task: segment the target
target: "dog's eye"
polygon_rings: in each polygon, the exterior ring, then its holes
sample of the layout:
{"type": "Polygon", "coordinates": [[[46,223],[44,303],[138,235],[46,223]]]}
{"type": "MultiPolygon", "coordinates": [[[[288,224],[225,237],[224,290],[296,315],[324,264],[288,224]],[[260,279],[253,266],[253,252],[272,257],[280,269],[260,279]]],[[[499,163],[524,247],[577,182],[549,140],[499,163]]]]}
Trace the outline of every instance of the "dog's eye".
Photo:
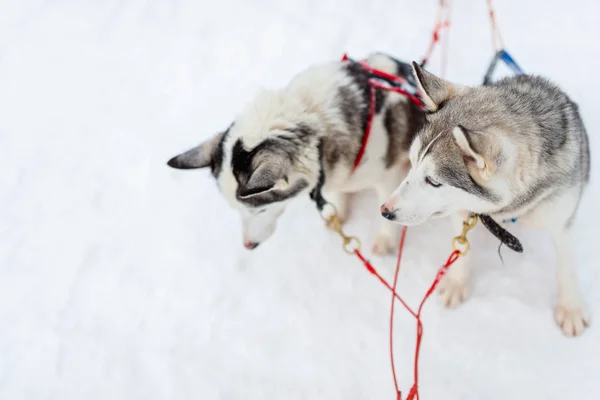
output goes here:
{"type": "Polygon", "coordinates": [[[435,181],[431,178],[427,176],[425,179],[425,182],[430,185],[436,188],[441,186],[441,184],[435,181]]]}
{"type": "Polygon", "coordinates": [[[265,209],[260,209],[262,210],[258,210],[256,213],[257,215],[265,212],[267,210],[265,209]]]}

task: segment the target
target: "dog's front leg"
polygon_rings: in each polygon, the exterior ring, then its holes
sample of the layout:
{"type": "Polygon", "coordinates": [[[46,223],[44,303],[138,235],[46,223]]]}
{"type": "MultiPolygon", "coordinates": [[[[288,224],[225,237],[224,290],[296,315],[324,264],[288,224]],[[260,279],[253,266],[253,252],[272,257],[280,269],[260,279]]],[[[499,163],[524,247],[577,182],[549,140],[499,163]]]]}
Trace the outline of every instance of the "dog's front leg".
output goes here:
{"type": "MultiPolygon", "coordinates": [[[[471,271],[470,262],[467,252],[467,254],[458,258],[455,263],[451,265],[447,272],[438,285],[438,294],[443,305],[449,308],[454,308],[467,298],[471,271]]],[[[463,222],[468,215],[465,213],[458,213],[451,216],[454,231],[456,235],[460,235],[463,229],[463,222]]]]}
{"type": "MultiPolygon", "coordinates": [[[[342,224],[347,220],[349,213],[349,209],[348,205],[349,201],[349,194],[337,191],[325,192],[324,193],[325,198],[334,208],[328,207],[325,208],[323,217],[327,220],[331,217],[334,211],[342,224]]],[[[331,229],[331,224],[327,222],[327,227],[331,229]]]]}
{"type": "Polygon", "coordinates": [[[556,249],[557,265],[558,300],[555,312],[555,319],[565,335],[570,336],[577,336],[583,333],[585,327],[589,326],[590,320],[589,314],[584,304],[582,296],[580,291],[578,279],[572,256],[571,234],[569,228],[558,228],[551,231],[556,249]]]}

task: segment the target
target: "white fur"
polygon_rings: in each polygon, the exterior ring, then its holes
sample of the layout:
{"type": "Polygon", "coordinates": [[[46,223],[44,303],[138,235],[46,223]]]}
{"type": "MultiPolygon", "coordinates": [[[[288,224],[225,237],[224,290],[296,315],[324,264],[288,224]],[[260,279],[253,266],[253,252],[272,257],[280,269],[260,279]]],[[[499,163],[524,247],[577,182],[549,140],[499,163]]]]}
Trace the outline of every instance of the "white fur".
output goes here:
{"type": "MultiPolygon", "coordinates": [[[[230,204],[241,213],[245,243],[259,243],[267,239],[275,229],[275,221],[283,211],[287,202],[276,203],[266,206],[261,214],[236,200],[237,182],[231,169],[231,150],[237,139],[243,136],[243,143],[251,149],[272,135],[281,134],[281,130],[300,122],[308,122],[313,126],[319,126],[323,132],[334,132],[345,128],[345,120],[336,102],[338,87],[354,85],[349,77],[341,70],[339,61],[309,68],[298,76],[284,89],[272,91],[261,91],[244,110],[230,130],[225,143],[223,168],[218,182],[222,192],[230,204]]],[[[368,189],[376,189],[379,204],[383,203],[402,180],[406,173],[408,165],[408,156],[399,166],[386,169],[384,161],[388,146],[388,138],[383,125],[383,111],[373,119],[371,132],[362,162],[353,174],[345,165],[337,165],[328,173],[323,192],[326,197],[336,208],[341,219],[345,219],[348,213],[347,206],[348,194],[368,189]]],[[[396,245],[399,235],[399,226],[383,220],[373,246],[375,254],[389,253],[396,245]]],[[[318,178],[317,172],[307,166],[314,165],[318,154],[300,154],[300,165],[305,158],[307,168],[296,168],[295,173],[301,174],[314,186],[318,178]]],[[[392,73],[396,66],[384,57],[376,56],[367,60],[373,67],[392,73]]],[[[385,106],[401,101],[408,101],[402,96],[391,92],[385,106]]]]}

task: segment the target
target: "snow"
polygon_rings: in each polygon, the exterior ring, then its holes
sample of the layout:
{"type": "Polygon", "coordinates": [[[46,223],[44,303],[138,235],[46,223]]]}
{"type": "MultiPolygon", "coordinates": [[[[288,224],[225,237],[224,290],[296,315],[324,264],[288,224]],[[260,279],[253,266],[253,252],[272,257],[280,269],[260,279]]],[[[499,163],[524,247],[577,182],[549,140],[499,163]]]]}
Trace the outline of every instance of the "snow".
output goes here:
{"type": "MultiPolygon", "coordinates": [[[[338,237],[325,229],[308,199],[297,200],[285,213],[274,236],[252,253],[243,248],[238,214],[227,206],[207,171],[175,171],[165,166],[167,159],[226,126],[260,86],[279,87],[310,64],[340,57],[346,51],[355,58],[380,49],[408,61],[419,58],[428,44],[436,1],[219,0],[90,1],[3,0],[0,11],[0,399],[394,399],[388,352],[389,293],[355,260],[340,250],[338,237]]],[[[425,307],[421,375],[422,399],[588,399],[600,395],[600,272],[597,259],[599,163],[593,163],[593,181],[582,204],[575,230],[576,255],[583,292],[592,314],[592,327],[579,339],[566,339],[552,321],[552,308],[555,300],[554,257],[550,239],[543,233],[514,229],[526,248],[522,256],[503,250],[504,265],[496,254],[497,242],[479,226],[471,236],[477,265],[470,300],[455,311],[444,310],[434,299],[425,307]]],[[[599,153],[598,78],[600,5],[597,1],[496,2],[497,17],[509,51],[526,70],[552,77],[579,103],[592,142],[592,153],[599,153]]],[[[476,2],[455,1],[447,78],[467,84],[478,84],[493,53],[484,0],[476,2]]],[[[418,302],[449,252],[451,232],[447,220],[409,229],[398,291],[413,305],[418,302]]],[[[396,358],[401,388],[406,392],[411,386],[415,325],[410,316],[399,311],[396,321],[396,358]]],[[[357,195],[346,231],[359,235],[367,245],[373,236],[378,208],[373,195],[357,195]]],[[[377,268],[390,280],[395,257],[371,258],[377,268]]],[[[429,68],[439,72],[439,49],[429,68]]]]}

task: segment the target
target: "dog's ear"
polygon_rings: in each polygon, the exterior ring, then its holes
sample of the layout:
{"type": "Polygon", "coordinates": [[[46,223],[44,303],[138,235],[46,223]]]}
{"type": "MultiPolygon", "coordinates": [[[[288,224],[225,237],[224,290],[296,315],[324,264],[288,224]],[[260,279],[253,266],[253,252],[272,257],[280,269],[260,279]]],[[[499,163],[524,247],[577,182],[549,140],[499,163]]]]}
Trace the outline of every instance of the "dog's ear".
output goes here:
{"type": "Polygon", "coordinates": [[[241,199],[247,199],[256,196],[261,195],[274,190],[284,190],[289,187],[288,174],[292,164],[288,158],[280,157],[275,158],[271,157],[268,161],[266,160],[260,163],[256,169],[252,173],[248,180],[245,184],[240,184],[237,190],[238,197],[241,199]]]}
{"type": "Polygon", "coordinates": [[[485,156],[478,152],[473,147],[473,142],[478,139],[476,133],[470,132],[460,125],[453,129],[452,133],[456,143],[460,149],[467,162],[474,163],[481,178],[487,180],[491,178],[494,172],[494,163],[490,160],[486,160],[485,156]]]}
{"type": "Polygon", "coordinates": [[[444,102],[448,100],[458,92],[459,86],[453,84],[431,73],[420,67],[414,60],[412,64],[414,75],[418,84],[421,95],[426,111],[433,112],[437,111],[444,102]]]}
{"type": "Polygon", "coordinates": [[[167,164],[172,168],[181,169],[192,169],[203,168],[211,165],[214,156],[225,133],[225,131],[214,136],[197,146],[170,159],[167,164]]]}

